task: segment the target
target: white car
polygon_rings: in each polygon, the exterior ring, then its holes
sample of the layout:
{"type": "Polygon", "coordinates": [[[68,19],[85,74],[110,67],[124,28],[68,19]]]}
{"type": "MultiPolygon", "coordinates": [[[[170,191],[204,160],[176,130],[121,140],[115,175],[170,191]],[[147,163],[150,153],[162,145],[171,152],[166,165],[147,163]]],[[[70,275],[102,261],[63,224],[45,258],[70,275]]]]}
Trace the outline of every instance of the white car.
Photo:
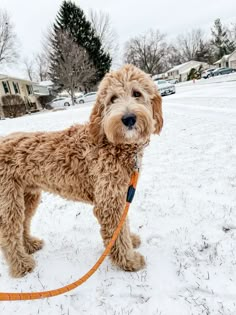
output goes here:
{"type": "MultiPolygon", "coordinates": [[[[59,97],[55,99],[49,103],[50,106],[54,108],[61,108],[67,106],[71,106],[72,104],[72,102],[71,97],[59,97]]],[[[76,105],[76,100],[75,103],[76,105]]]]}
{"type": "Polygon", "coordinates": [[[49,103],[47,104],[54,108],[59,108],[64,106],[64,101],[67,99],[64,97],[60,97],[56,98],[49,103]]]}
{"type": "Polygon", "coordinates": [[[163,96],[173,94],[177,93],[176,92],[176,90],[175,85],[170,83],[165,80],[156,80],[153,82],[155,82],[162,97],[163,96]]]}
{"type": "Polygon", "coordinates": [[[81,96],[82,97],[77,98],[77,103],[81,103],[79,104],[83,103],[88,102],[93,102],[97,99],[96,98],[97,93],[95,92],[90,92],[86,94],[81,96]]]}
{"type": "MultiPolygon", "coordinates": [[[[67,106],[71,106],[72,105],[72,101],[71,97],[68,97],[64,99],[64,104],[62,105],[67,106]]],[[[76,98],[75,97],[74,104],[74,105],[77,104],[76,98]]]]}

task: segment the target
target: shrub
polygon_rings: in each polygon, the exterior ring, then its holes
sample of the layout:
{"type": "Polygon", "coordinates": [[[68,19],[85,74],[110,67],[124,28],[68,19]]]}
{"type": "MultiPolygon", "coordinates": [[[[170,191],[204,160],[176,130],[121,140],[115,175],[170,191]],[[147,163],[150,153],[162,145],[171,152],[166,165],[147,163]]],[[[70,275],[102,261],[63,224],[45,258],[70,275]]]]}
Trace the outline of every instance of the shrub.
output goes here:
{"type": "Polygon", "coordinates": [[[1,97],[2,107],[3,112],[5,117],[17,117],[26,114],[27,110],[26,111],[26,106],[21,96],[17,95],[5,95],[1,97]]]}
{"type": "Polygon", "coordinates": [[[55,97],[52,95],[42,95],[38,97],[38,100],[42,107],[43,108],[48,108],[47,104],[51,102],[55,97]]]}

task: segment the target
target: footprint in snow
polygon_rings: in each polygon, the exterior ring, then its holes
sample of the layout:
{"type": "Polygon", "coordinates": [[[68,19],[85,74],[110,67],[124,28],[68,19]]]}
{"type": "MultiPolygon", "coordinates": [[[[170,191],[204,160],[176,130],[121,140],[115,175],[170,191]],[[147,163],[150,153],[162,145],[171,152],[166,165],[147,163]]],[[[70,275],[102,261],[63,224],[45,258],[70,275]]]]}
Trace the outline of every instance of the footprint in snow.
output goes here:
{"type": "Polygon", "coordinates": [[[153,246],[158,246],[160,245],[161,237],[162,236],[157,235],[153,235],[155,236],[152,236],[147,239],[147,243],[153,246]]]}

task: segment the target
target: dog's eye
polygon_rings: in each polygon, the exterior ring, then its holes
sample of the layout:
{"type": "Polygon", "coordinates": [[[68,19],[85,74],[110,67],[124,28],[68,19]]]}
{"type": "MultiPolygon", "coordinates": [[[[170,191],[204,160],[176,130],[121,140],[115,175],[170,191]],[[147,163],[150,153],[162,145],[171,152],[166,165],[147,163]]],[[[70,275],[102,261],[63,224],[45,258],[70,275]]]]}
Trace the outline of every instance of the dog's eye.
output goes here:
{"type": "Polygon", "coordinates": [[[118,97],[115,95],[111,97],[110,102],[113,103],[114,103],[114,102],[118,97]]]}
{"type": "Polygon", "coordinates": [[[135,91],[135,89],[132,93],[132,96],[136,98],[137,98],[141,97],[141,93],[139,91],[135,91]]]}

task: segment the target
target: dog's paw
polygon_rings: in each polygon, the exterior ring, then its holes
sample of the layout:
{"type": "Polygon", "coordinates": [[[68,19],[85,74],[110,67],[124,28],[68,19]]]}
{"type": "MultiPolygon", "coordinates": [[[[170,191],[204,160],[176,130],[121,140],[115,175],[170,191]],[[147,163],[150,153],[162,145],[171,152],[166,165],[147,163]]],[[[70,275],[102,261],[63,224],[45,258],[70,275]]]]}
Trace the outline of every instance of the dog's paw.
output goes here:
{"type": "Polygon", "coordinates": [[[34,270],[35,266],[35,262],[32,256],[27,255],[16,261],[17,262],[13,265],[11,265],[10,273],[12,277],[19,278],[24,276],[28,273],[32,272],[34,270]]]}
{"type": "Polygon", "coordinates": [[[131,233],[131,239],[133,247],[133,248],[137,248],[139,247],[141,243],[141,239],[140,238],[137,234],[131,233]]]}
{"type": "Polygon", "coordinates": [[[44,242],[43,240],[38,239],[34,237],[26,237],[24,241],[24,245],[25,249],[28,254],[32,254],[39,250],[41,250],[43,248],[44,242]]]}
{"type": "Polygon", "coordinates": [[[129,257],[125,257],[125,258],[120,266],[123,270],[127,271],[131,271],[132,272],[137,271],[145,267],[145,260],[143,256],[140,253],[136,252],[132,252],[132,255],[129,255],[129,257]]]}

